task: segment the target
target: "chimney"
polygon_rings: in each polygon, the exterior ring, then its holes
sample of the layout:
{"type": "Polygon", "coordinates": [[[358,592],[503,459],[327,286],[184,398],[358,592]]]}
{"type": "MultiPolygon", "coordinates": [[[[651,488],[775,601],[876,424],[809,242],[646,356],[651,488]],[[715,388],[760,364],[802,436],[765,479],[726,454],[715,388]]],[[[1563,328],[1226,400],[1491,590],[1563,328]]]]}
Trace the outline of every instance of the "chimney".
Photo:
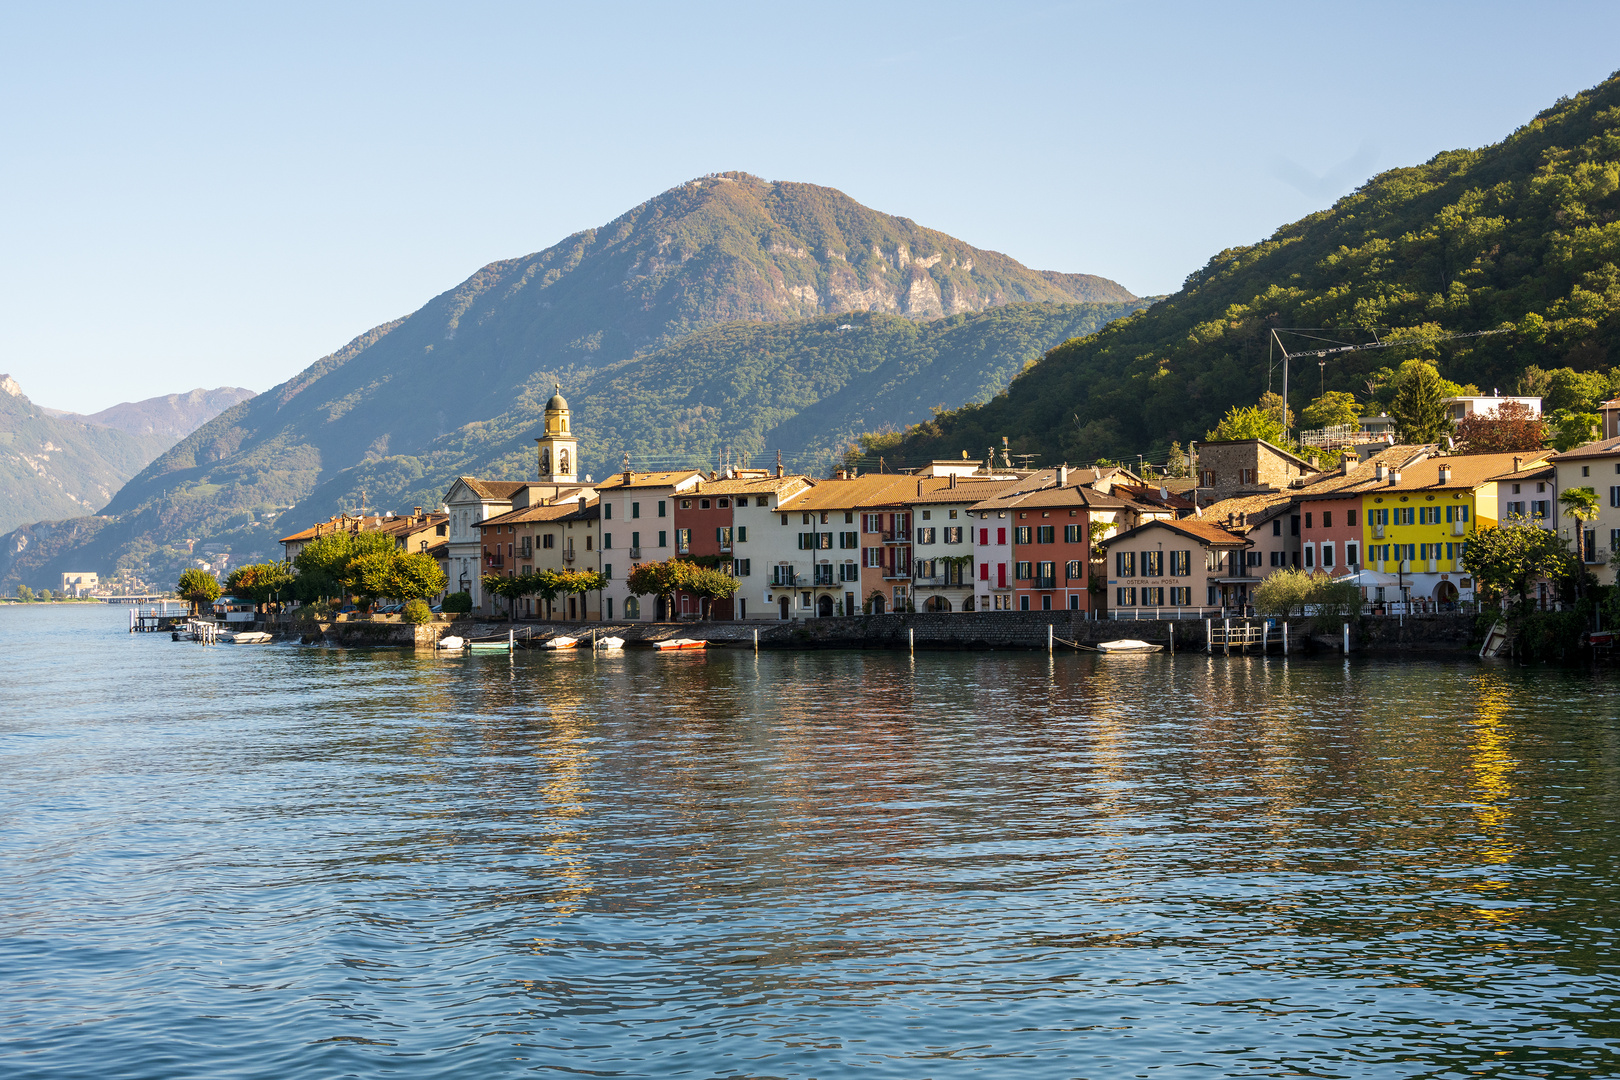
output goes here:
{"type": "Polygon", "coordinates": [[[779,449],[776,454],[776,477],[779,479],[784,477],[784,471],[782,461],[782,455],[779,449]]]}
{"type": "Polygon", "coordinates": [[[1521,471],[1522,467],[1522,459],[1519,455],[1512,458],[1512,472],[1517,473],[1521,471]]]}
{"type": "Polygon", "coordinates": [[[583,515],[587,509],[588,498],[584,495],[580,495],[578,498],[578,509],[580,514],[583,515]]]}
{"type": "Polygon", "coordinates": [[[1068,487],[1068,477],[1069,471],[1067,465],[1060,465],[1057,471],[1057,484],[1059,488],[1068,487]]]}
{"type": "Polygon", "coordinates": [[[1438,469],[1438,477],[1440,485],[1449,485],[1452,478],[1452,467],[1448,464],[1441,464],[1438,469]]]}
{"type": "Polygon", "coordinates": [[[953,472],[954,473],[949,474],[948,481],[948,487],[951,489],[956,489],[958,482],[957,474],[953,472]]]}
{"type": "Polygon", "coordinates": [[[1397,486],[1401,481],[1402,475],[1399,470],[1392,470],[1389,475],[1389,486],[1397,486]]]}
{"type": "Polygon", "coordinates": [[[1245,511],[1238,514],[1238,525],[1242,527],[1246,527],[1246,519],[1247,515],[1245,511]]]}
{"type": "Polygon", "coordinates": [[[920,499],[925,491],[923,491],[925,482],[923,479],[919,479],[917,483],[917,495],[920,499]]]}
{"type": "Polygon", "coordinates": [[[1229,512],[1227,516],[1227,527],[1230,529],[1234,524],[1235,520],[1235,516],[1233,513],[1229,512]]]}
{"type": "Polygon", "coordinates": [[[1338,471],[1340,476],[1347,476],[1351,470],[1353,461],[1353,457],[1347,454],[1341,457],[1340,466],[1338,471]]]}
{"type": "Polygon", "coordinates": [[[849,473],[847,469],[840,469],[838,473],[838,479],[843,480],[849,480],[849,473]]]}
{"type": "Polygon", "coordinates": [[[1386,463],[1379,462],[1375,468],[1375,475],[1377,482],[1382,483],[1385,481],[1388,472],[1386,463]]]}

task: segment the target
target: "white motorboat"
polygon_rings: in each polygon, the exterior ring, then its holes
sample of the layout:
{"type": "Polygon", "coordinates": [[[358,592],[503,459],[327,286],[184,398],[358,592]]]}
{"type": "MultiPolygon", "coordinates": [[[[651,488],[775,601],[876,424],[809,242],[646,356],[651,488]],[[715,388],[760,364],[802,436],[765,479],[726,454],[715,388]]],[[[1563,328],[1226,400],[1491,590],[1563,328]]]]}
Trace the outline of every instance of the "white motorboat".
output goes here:
{"type": "Polygon", "coordinates": [[[540,647],[544,649],[571,649],[579,646],[579,639],[565,635],[558,635],[545,640],[540,647]]]}
{"type": "Polygon", "coordinates": [[[459,651],[465,648],[466,642],[464,638],[459,636],[447,636],[440,639],[437,644],[437,648],[443,650],[454,650],[459,651]]]}
{"type": "Polygon", "coordinates": [[[658,650],[663,651],[698,650],[706,648],[707,642],[703,640],[684,638],[675,638],[652,642],[653,647],[658,650]]]}
{"type": "Polygon", "coordinates": [[[261,631],[240,631],[232,633],[228,632],[221,635],[219,640],[225,643],[238,644],[262,644],[269,643],[274,639],[270,633],[261,631]]]}
{"type": "Polygon", "coordinates": [[[1112,654],[1135,653],[1150,653],[1162,651],[1164,646],[1135,639],[1121,639],[1102,643],[1096,647],[1100,652],[1112,654]]]}
{"type": "Polygon", "coordinates": [[[609,636],[597,640],[595,644],[595,649],[606,651],[611,651],[622,650],[625,644],[625,639],[615,636],[609,636]]]}

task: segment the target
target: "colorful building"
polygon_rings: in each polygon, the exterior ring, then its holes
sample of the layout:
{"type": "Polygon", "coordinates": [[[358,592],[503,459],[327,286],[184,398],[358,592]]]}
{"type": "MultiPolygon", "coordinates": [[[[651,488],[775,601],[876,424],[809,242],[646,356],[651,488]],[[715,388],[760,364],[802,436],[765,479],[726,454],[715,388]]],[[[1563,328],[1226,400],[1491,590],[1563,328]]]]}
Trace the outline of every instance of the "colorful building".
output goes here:
{"type": "Polygon", "coordinates": [[[1108,597],[1111,616],[1137,618],[1216,616],[1231,612],[1242,613],[1242,592],[1230,583],[1230,578],[1241,578],[1250,539],[1218,524],[1196,518],[1152,521],[1118,535],[1100,540],[1097,545],[1106,555],[1108,597]]]}
{"type": "Polygon", "coordinates": [[[1556,468],[1555,491],[1565,491],[1578,486],[1593,489],[1599,515],[1593,521],[1583,522],[1572,515],[1554,499],[1555,528],[1563,535],[1578,543],[1587,569],[1603,584],[1616,584],[1616,563],[1620,558],[1620,435],[1616,435],[1553,455],[1547,460],[1556,468]]]}

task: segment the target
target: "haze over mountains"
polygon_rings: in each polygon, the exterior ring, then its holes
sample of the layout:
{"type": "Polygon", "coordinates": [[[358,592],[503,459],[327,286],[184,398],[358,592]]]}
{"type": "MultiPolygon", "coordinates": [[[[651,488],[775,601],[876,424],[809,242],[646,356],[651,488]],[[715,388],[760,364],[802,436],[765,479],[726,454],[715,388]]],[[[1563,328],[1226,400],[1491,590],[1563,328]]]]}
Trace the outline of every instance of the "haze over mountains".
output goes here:
{"type": "Polygon", "coordinates": [[[97,426],[114,428],[135,435],[149,435],[168,439],[171,445],[188,435],[229,407],[255,395],[253,391],[239,387],[221,387],[212,390],[197,388],[185,393],[164,395],[135,402],[123,402],[89,415],[48,408],[42,411],[59,418],[97,426]]]}

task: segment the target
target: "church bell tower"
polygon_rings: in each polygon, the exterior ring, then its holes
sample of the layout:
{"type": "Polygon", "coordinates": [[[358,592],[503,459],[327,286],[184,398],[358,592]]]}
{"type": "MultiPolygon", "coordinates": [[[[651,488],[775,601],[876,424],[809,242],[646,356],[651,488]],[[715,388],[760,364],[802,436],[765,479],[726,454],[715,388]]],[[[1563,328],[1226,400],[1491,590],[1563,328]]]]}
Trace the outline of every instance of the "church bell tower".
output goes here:
{"type": "Polygon", "coordinates": [[[577,442],[571,432],[571,412],[558,384],[557,391],[547,404],[544,415],[544,436],[536,439],[538,446],[538,476],[542,483],[577,483],[577,442]]]}

